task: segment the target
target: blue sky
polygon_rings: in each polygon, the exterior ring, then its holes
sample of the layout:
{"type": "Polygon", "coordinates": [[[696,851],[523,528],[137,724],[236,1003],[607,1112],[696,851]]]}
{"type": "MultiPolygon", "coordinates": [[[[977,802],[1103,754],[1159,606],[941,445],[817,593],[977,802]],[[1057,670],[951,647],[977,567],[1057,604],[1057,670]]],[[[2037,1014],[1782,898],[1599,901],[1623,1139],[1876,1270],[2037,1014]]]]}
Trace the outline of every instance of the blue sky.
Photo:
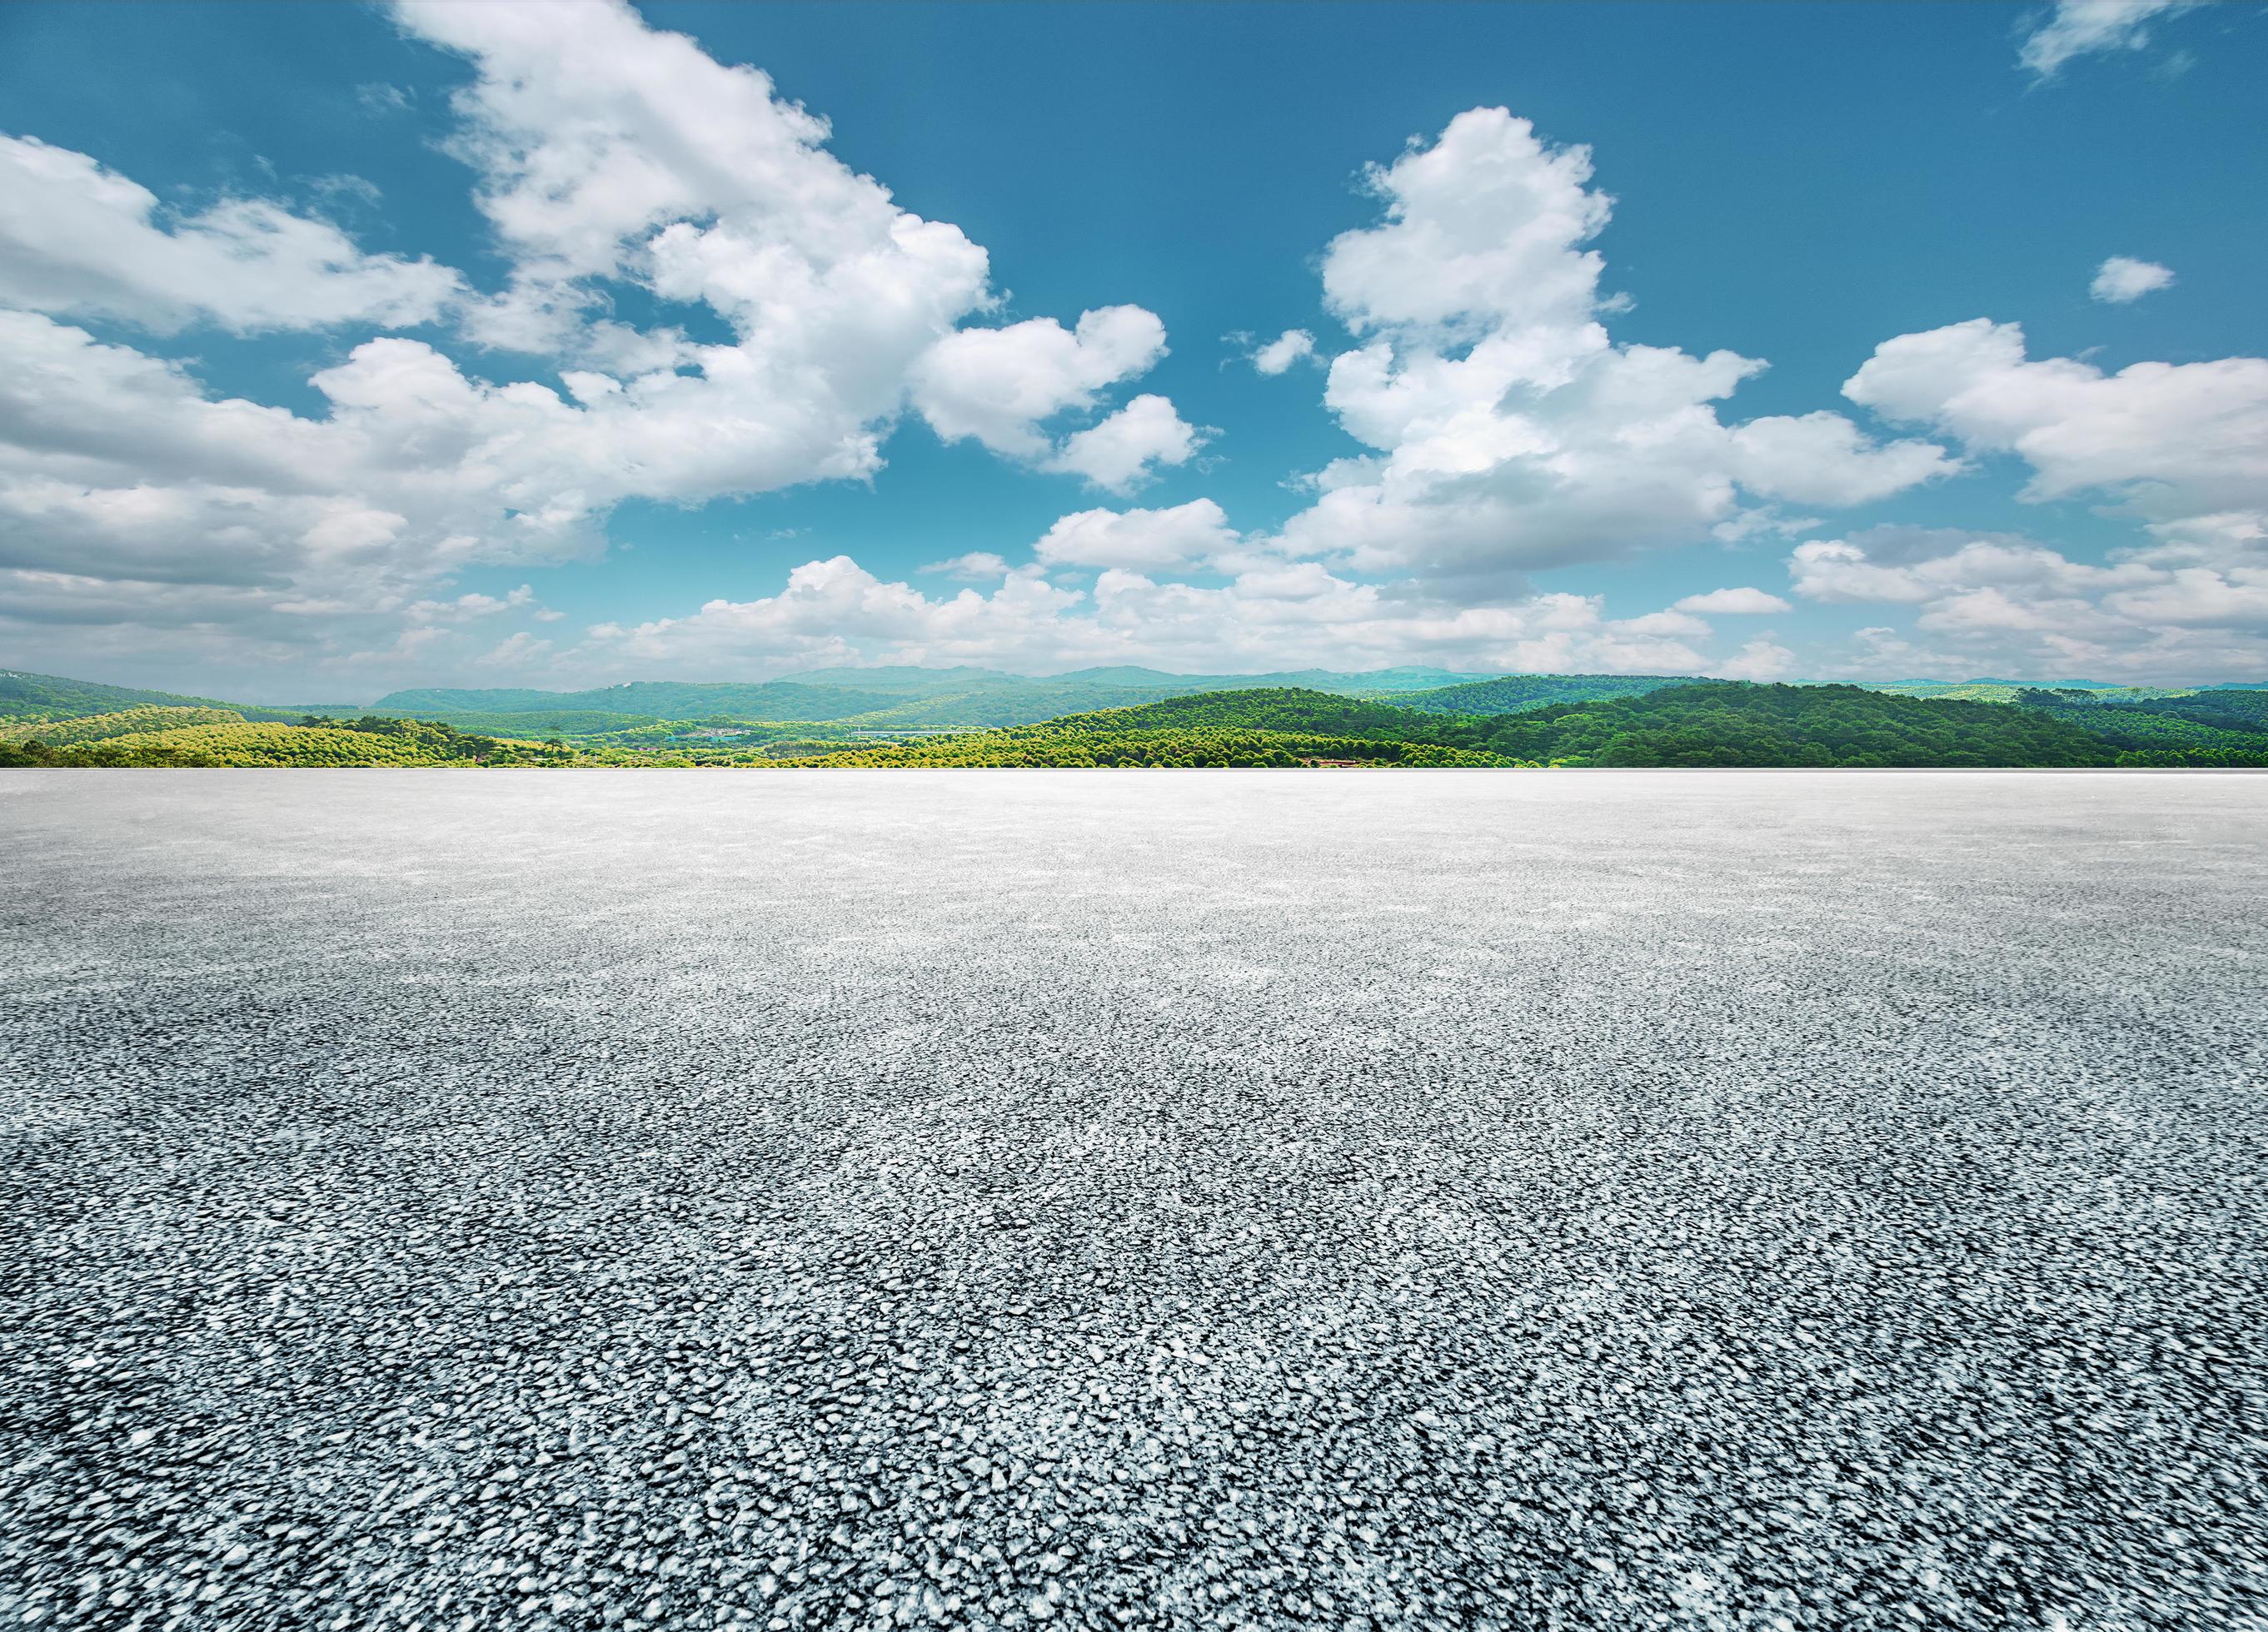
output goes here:
{"type": "Polygon", "coordinates": [[[2268,246],[2268,8],[2091,0],[2061,5],[543,6],[15,5],[0,24],[0,663],[249,697],[359,699],[403,683],[576,686],[634,677],[751,678],[843,661],[976,662],[1036,673],[1123,661],[1200,671],[1426,662],[1468,669],[1697,671],[1752,678],[2004,674],[2155,680],[2268,679],[2268,327],[2258,271],[2268,246]]]}

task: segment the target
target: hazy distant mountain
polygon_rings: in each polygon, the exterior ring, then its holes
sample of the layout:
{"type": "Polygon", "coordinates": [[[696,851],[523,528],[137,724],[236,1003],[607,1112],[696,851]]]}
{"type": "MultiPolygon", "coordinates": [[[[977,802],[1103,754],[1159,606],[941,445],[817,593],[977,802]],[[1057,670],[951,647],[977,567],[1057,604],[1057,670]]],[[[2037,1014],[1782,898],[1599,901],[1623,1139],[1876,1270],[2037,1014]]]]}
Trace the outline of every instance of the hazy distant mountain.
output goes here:
{"type": "Polygon", "coordinates": [[[878,687],[856,690],[783,680],[760,683],[632,682],[576,692],[548,692],[520,689],[417,688],[392,692],[372,705],[374,712],[424,717],[460,713],[499,714],[541,711],[596,710],[621,716],[654,719],[688,719],[716,715],[794,722],[825,721],[890,707],[903,701],[902,695],[878,687]]]}
{"type": "MultiPolygon", "coordinates": [[[[1032,724],[1065,716],[1132,708],[1201,694],[1285,689],[1382,701],[1437,715],[1506,715],[1559,703],[1633,696],[1697,681],[1692,676],[1518,674],[1479,677],[1418,665],[1351,673],[1318,670],[1257,674],[1179,674],[1134,665],[1108,665],[1035,678],[974,666],[939,668],[900,665],[817,670],[762,683],[640,681],[582,690],[421,687],[394,691],[369,705],[249,705],[202,697],[0,670],[0,720],[72,719],[146,707],[232,708],[252,721],[295,720],[308,713],[414,717],[493,736],[525,739],[591,737],[668,722],[725,720],[821,728],[836,735],[985,730],[1032,724]]],[[[2010,680],[1877,682],[1866,689],[1948,700],[2011,702],[2029,687],[2010,680]]],[[[2206,688],[2114,687],[2097,681],[2046,681],[2043,689],[2095,693],[2105,704],[2257,690],[2231,683],[2206,688]]]]}
{"type": "Polygon", "coordinates": [[[372,706],[377,711],[464,723],[476,717],[482,729],[508,729],[511,715],[543,715],[544,724],[530,719],[525,730],[539,734],[556,728],[551,721],[572,714],[601,714],[618,719],[689,719],[720,717],[784,723],[835,724],[880,730],[981,729],[1028,724],[1065,714],[1121,708],[1207,691],[1296,687],[1352,695],[1380,695],[1440,686],[1474,677],[1428,667],[1403,667],[1362,673],[1317,671],[1252,675],[1183,675],[1132,666],[1098,667],[1051,676],[1024,676],[976,667],[932,668],[897,666],[818,669],[762,683],[631,682],[575,692],[547,692],[519,688],[412,688],[391,693],[372,706]]]}
{"type": "Polygon", "coordinates": [[[0,670],[0,719],[68,719],[149,707],[232,709],[247,718],[280,720],[297,717],[287,710],[239,704],[206,697],[115,686],[10,670],[0,670]]]}
{"type": "Polygon", "coordinates": [[[839,667],[797,673],[780,677],[780,682],[873,693],[919,695],[942,695],[990,684],[1018,683],[1027,677],[973,666],[928,668],[911,665],[880,665],[871,667],[839,667]]]}
{"type": "Polygon", "coordinates": [[[1174,695],[1204,690],[1295,687],[1359,695],[1428,688],[1488,677],[1484,673],[1463,673],[1422,666],[1408,666],[1363,672],[1312,670],[1257,673],[1179,673],[1132,665],[1097,666],[1047,676],[1028,676],[974,667],[932,669],[902,665],[879,668],[839,668],[799,673],[782,679],[803,683],[866,690],[897,690],[911,695],[937,696],[1022,687],[1105,687],[1174,695]]]}

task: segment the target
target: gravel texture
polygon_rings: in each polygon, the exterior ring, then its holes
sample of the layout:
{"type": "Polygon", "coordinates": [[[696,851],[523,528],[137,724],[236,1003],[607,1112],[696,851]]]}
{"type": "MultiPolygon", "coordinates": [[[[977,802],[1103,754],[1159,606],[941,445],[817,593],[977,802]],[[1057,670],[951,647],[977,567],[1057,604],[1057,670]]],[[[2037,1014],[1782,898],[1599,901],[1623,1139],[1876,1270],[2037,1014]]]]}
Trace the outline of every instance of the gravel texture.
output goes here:
{"type": "Polygon", "coordinates": [[[2268,1626],[2267,778],[2202,774],[239,772],[1,772],[0,1625],[290,1628],[1079,1627],[2242,1628],[2268,1626]]]}

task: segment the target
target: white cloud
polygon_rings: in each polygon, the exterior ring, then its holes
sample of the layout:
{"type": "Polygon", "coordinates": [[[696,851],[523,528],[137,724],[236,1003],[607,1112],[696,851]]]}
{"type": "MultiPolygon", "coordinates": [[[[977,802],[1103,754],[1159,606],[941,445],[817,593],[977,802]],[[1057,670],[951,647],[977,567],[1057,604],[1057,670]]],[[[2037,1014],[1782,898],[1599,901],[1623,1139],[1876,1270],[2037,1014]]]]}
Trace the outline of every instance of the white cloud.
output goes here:
{"type": "Polygon", "coordinates": [[[1925,649],[1895,629],[1876,629],[1867,637],[1869,673],[2013,673],[2043,678],[2106,675],[2160,681],[2268,673],[2268,536],[2241,525],[2159,537],[2157,542],[2117,552],[2107,564],[2088,563],[2021,538],[1909,529],[1881,529],[1850,539],[1807,540],[1790,557],[1791,577],[1800,596],[1830,604],[1902,604],[1915,608],[1914,631],[1935,643],[1925,649]]]}
{"type": "Polygon", "coordinates": [[[1951,472],[1958,467],[1934,444],[1912,439],[1875,445],[1849,420],[1834,413],[1816,412],[1800,416],[1768,416],[1749,421],[1731,431],[1732,455],[1727,467],[1750,490],[1813,505],[1845,508],[1877,501],[1951,472]]]}
{"type": "Polygon", "coordinates": [[[1266,376],[1282,375],[1297,363],[1315,354],[1314,336],[1305,329],[1289,329],[1248,354],[1257,372],[1266,376]]]}
{"type": "MultiPolygon", "coordinates": [[[[1015,415],[1091,408],[1096,392],[1162,353],[1162,325],[1134,306],[1090,312],[1073,333],[1047,320],[975,337],[978,363],[1018,330],[1064,366],[1057,379],[1012,379],[1005,405],[946,341],[961,320],[990,308],[986,254],[950,224],[921,220],[824,150],[825,122],[777,97],[762,73],[715,63],[688,38],[653,31],[622,4],[407,5],[404,27],[468,58],[473,76],[454,96],[456,152],[478,172],[477,199],[513,269],[500,297],[465,292],[446,268],[361,254],[335,228],[255,200],[166,219],[147,191],[68,151],[17,142],[4,154],[35,186],[0,186],[17,247],[0,251],[0,303],[105,312],[162,327],[201,315],[239,327],[422,320],[451,298],[463,327],[482,341],[541,349],[568,389],[474,374],[424,341],[371,338],[312,379],[328,411],[315,416],[207,394],[190,371],[27,311],[0,311],[0,564],[115,584],[78,606],[167,617],[180,597],[146,586],[181,581],[233,585],[213,651],[379,651],[380,629],[444,576],[478,562],[547,562],[596,554],[608,510],[630,497],[681,504],[873,473],[917,375],[996,441],[1016,442],[1015,415]],[[674,324],[640,329],[601,315],[622,284],[709,307],[731,327],[729,342],[696,342],[674,324]]],[[[1029,446],[1100,481],[1126,484],[1196,437],[1160,398],[1068,447],[1029,446]]]]}
{"type": "Polygon", "coordinates": [[[1167,397],[1145,393],[1134,398],[1123,408],[1094,426],[1069,437],[1044,466],[1050,470],[1079,474],[1096,486],[1121,494],[1142,484],[1152,474],[1152,467],[1172,467],[1186,463],[1205,439],[1202,433],[1182,419],[1167,397]]]}
{"type": "Polygon", "coordinates": [[[2031,465],[2033,475],[2019,497],[2039,503],[2097,492],[2153,523],[2180,523],[2218,513],[2268,514],[2268,358],[2233,357],[2190,364],[2139,363],[2110,376],[2075,358],[2029,360],[2021,327],[1980,319],[1884,342],[1844,387],[1846,396],[1892,419],[1924,423],[1961,439],[1974,452],[2014,453],[2031,465]]]}
{"type": "Polygon", "coordinates": [[[474,660],[479,665],[519,671],[526,669],[547,658],[552,651],[553,643],[523,630],[508,636],[486,653],[474,660]]]}
{"type": "Polygon", "coordinates": [[[1588,187],[1593,168],[1587,147],[1549,148],[1528,123],[1501,108],[1476,108],[1456,115],[1431,147],[1414,147],[1392,165],[1371,166],[1367,181],[1386,206],[1387,224],[1340,234],[1326,251],[1322,271],[1327,304],[1358,334],[1394,327],[1448,329],[1475,337],[1498,330],[1552,328],[1586,324],[1598,306],[1596,286],[1605,263],[1595,252],[1578,248],[1605,227],[1613,201],[1588,187]]]}
{"type": "Polygon", "coordinates": [[[1667,636],[1683,640],[1706,638],[1711,633],[1710,625],[1688,611],[1671,608],[1619,621],[1616,627],[1630,634],[1648,636],[1667,636]]]}
{"type": "Polygon", "coordinates": [[[1005,327],[961,330],[935,342],[913,367],[912,392],[914,405],[947,442],[973,437],[995,452],[1037,461],[1048,455],[1049,443],[1040,423],[1067,410],[1093,408],[1100,391],[1118,380],[1144,373],[1166,353],[1166,330],[1155,315],[1138,306],[1120,305],[1086,312],[1071,331],[1051,318],[1035,319],[1005,327]]]}
{"type": "Polygon", "coordinates": [[[687,618],[657,620],[630,628],[601,624],[590,631],[585,654],[649,670],[699,673],[855,662],[870,656],[904,661],[934,661],[936,654],[1026,651],[1045,646],[1057,613],[1085,598],[1082,592],[1058,589],[1031,575],[1011,575],[989,596],[968,589],[935,601],[902,583],[884,583],[844,555],[795,567],[780,594],[745,602],[711,600],[687,618]]]}
{"type": "Polygon", "coordinates": [[[1098,508],[1060,517],[1033,548],[1041,563],[1145,571],[1210,560],[1233,549],[1239,540],[1220,507],[1211,499],[1202,498],[1170,509],[1116,511],[1098,508]]]}
{"type": "Polygon", "coordinates": [[[435,626],[417,626],[402,630],[390,646],[350,653],[341,661],[347,665],[399,665],[418,661],[446,632],[435,626]]]}
{"type": "Polygon", "coordinates": [[[1685,597],[1675,603],[1675,610],[1704,614],[1758,615],[1783,614],[1793,611],[1790,602],[1756,587],[1726,587],[1685,597]]]}
{"type": "Polygon", "coordinates": [[[957,556],[927,563],[917,569],[920,574],[937,575],[972,581],[981,581],[1005,577],[1011,570],[1004,557],[993,552],[968,552],[957,556]]]}
{"type": "Polygon", "coordinates": [[[2104,260],[2090,284],[2090,295],[2095,301],[2116,304],[2131,303],[2144,295],[2169,287],[2176,281],[2175,273],[2165,266],[2116,254],[2104,260]]]}
{"type": "Polygon", "coordinates": [[[2071,59],[2089,53],[2139,49],[2147,44],[2146,24],[2153,18],[2189,10],[2199,0],[2058,0],[2052,11],[2023,40],[2019,50],[2019,62],[2040,80],[2052,79],[2071,59]]]}
{"type": "Polygon", "coordinates": [[[0,136],[0,303],[22,309],[116,318],[167,334],[200,320],[240,333],[368,323],[392,327],[433,321],[463,290],[459,274],[430,260],[365,254],[335,224],[262,199],[226,198],[193,214],[164,210],[152,193],[84,154],[33,139],[0,136]]]}
{"type": "MultiPolygon", "coordinates": [[[[452,663],[561,674],[652,663],[692,672],[862,658],[1049,666],[1122,660],[1193,668],[1440,661],[1467,667],[1697,672],[1712,661],[1707,614],[1786,611],[1762,590],[1722,590],[1617,621],[1593,597],[1527,594],[1523,572],[1646,548],[1811,531],[1808,511],[1872,504],[1961,467],[1931,440],[1879,441],[1831,412],[1727,420],[1720,404],[1764,365],[1742,355],[1616,342],[1594,239],[1610,213],[1582,147],[1551,148],[1505,110],[1475,109],[1371,176],[1381,217],[1331,242],[1321,264],[1327,304],[1358,340],[1330,364],[1324,401],[1363,450],[1314,475],[1312,501],[1273,537],[1239,532],[1213,502],[1064,515],[1020,564],[982,550],[932,567],[979,585],[936,599],[836,557],[798,567],[777,594],[592,633],[563,653],[511,621],[557,621],[534,595],[452,592],[475,563],[549,563],[597,554],[608,511],[630,499],[681,505],[876,472],[885,440],[907,414],[1020,462],[1122,493],[1195,455],[1206,437],[1160,393],[1111,399],[1166,355],[1163,322],[1138,305],[1002,323],[985,252],[950,224],[923,220],[828,151],[826,121],[620,4],[415,3],[399,11],[406,29],[467,59],[453,140],[510,274],[487,294],[430,262],[365,254],[334,224],[262,199],[179,212],[83,155],[19,140],[0,151],[30,181],[1,190],[0,377],[0,632],[85,654],[183,652],[203,663],[360,664],[363,676],[452,663]],[[157,327],[387,327],[454,315],[461,338],[537,354],[547,385],[515,379],[510,357],[472,367],[425,339],[367,337],[310,379],[323,408],[306,414],[213,394],[194,371],[57,320],[80,312],[157,327]]],[[[2233,661],[2257,635],[2268,363],[2142,364],[2110,377],[2074,359],[2028,360],[2020,330],[1977,323],[1887,342],[1845,388],[1852,401],[2033,467],[2026,498],[2098,497],[2138,516],[2149,541],[2099,568],[2021,540],[1807,537],[1793,569],[1807,599],[1902,603],[1940,651],[2031,642],[2233,661]]],[[[1249,354],[1264,372],[1315,354],[1313,335],[1292,329],[1249,354]]],[[[1784,671],[1786,650],[1756,640],[1715,673],[1784,671]]]]}
{"type": "Polygon", "coordinates": [[[823,393],[855,423],[888,410],[909,360],[959,318],[985,304],[986,255],[955,228],[900,210],[884,187],[826,152],[827,122],[778,97],[763,72],[716,62],[690,37],[652,29],[620,0],[567,5],[502,0],[469,7],[440,0],[407,0],[394,8],[405,28],[473,62],[476,77],[452,98],[461,125],[452,146],[482,177],[475,199],[515,263],[510,288],[479,319],[492,343],[545,350],[571,349],[606,279],[641,281],[669,299],[705,301],[733,322],[746,368],[777,386],[800,386],[792,402],[812,407],[813,384],[797,372],[821,364],[823,393]]]}
{"type": "Polygon", "coordinates": [[[536,606],[533,586],[523,584],[502,598],[469,592],[447,601],[421,599],[404,609],[404,615],[416,623],[454,623],[470,621],[523,610],[541,618],[546,610],[536,606]]]}
{"type": "Polygon", "coordinates": [[[1822,413],[1726,425],[1712,407],[1764,364],[1725,350],[1697,357],[1673,349],[1614,342],[1602,321],[1624,304],[1599,292],[1603,260],[1586,245],[1607,223],[1611,201],[1592,188],[1589,150],[1547,146],[1527,121],[1486,107],[1458,114],[1436,141],[1369,173],[1386,220],[1335,239],[1322,264],[1327,303],[1366,343],[1333,361],[1325,399],[1344,428],[1374,452],[1330,467],[1314,478],[1322,496],[1282,530],[1285,548],[1373,572],[1412,573],[1429,582],[1514,581],[1522,571],[1697,540],[1756,516],[1741,495],[1840,506],[1880,499],[1955,468],[1941,449],[1918,440],[1878,446],[1841,416],[1822,413]]]}
{"type": "Polygon", "coordinates": [[[369,113],[382,117],[388,117],[406,113],[415,106],[416,99],[413,92],[387,82],[369,82],[356,86],[357,101],[369,113]]]}
{"type": "Polygon", "coordinates": [[[1745,643],[1735,657],[1710,671],[1717,678],[1761,682],[1780,680],[1796,671],[1796,656],[1791,650],[1760,636],[1745,643]]]}
{"type": "Polygon", "coordinates": [[[990,595],[967,590],[937,599],[875,577],[845,557],[797,567],[780,594],[745,602],[712,601],[687,617],[595,629],[571,660],[606,673],[765,673],[828,662],[979,663],[1042,673],[1091,665],[1131,663],[1188,671],[1310,667],[1362,668],[1423,661],[1491,671],[1701,673],[1706,660],[1681,635],[1700,626],[1680,614],[1610,621],[1595,598],[1552,593],[1479,607],[1414,599],[1337,576],[1314,562],[1274,562],[1209,586],[1163,579],[1117,566],[1100,572],[1091,591],[1059,588],[1031,575],[1012,574],[990,595]]]}

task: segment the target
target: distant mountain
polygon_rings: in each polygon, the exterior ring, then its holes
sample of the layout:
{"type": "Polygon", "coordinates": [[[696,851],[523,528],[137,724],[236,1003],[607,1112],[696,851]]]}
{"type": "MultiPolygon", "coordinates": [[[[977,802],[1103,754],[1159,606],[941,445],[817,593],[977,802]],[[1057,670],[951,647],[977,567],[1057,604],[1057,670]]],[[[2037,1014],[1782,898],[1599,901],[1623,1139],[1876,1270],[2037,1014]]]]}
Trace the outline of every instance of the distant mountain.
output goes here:
{"type": "MultiPolygon", "coordinates": [[[[1125,709],[1197,695],[1290,690],[1386,702],[1432,716],[1512,716],[1555,705],[1631,697],[1700,683],[1692,676],[1519,674],[1476,677],[1420,665],[1359,672],[1314,670],[1243,675],[1178,674],[1137,665],[1101,665],[1050,676],[1026,677],[980,666],[828,668],[765,682],[637,681],[583,690],[419,687],[394,691],[372,704],[263,706],[0,669],[0,723],[77,720],[149,708],[232,709],[249,722],[294,722],[308,715],[409,717],[491,737],[524,739],[588,739],[639,731],[660,722],[791,725],[822,736],[983,731],[1026,726],[1065,717],[1125,709]]],[[[2007,704],[2042,690],[2107,704],[2224,696],[2242,711],[2268,688],[2229,684],[2204,688],[2117,687],[2096,681],[2066,681],[2036,688],[2005,680],[1879,682],[1863,688],[1880,694],[2007,704]]],[[[2129,725],[2138,745],[2183,727],[2147,723],[2129,725]]],[[[2184,715],[2193,726],[2224,730],[2223,712],[2184,715]]],[[[2232,728],[2257,730],[2249,710],[2232,728]]]]}
{"type": "Polygon", "coordinates": [[[522,688],[458,689],[429,687],[401,690],[387,694],[372,705],[373,710],[410,709],[516,711],[567,706],[562,700],[574,695],[522,688]]]}
{"type": "Polygon", "coordinates": [[[0,720],[75,719],[147,707],[230,710],[248,719],[278,721],[298,717],[284,710],[238,704],[206,697],[115,686],[10,670],[0,670],[0,720]]]}
{"type": "Polygon", "coordinates": [[[1359,673],[1308,670],[1231,679],[1235,685],[1251,684],[1271,687],[1286,687],[1363,695],[1413,693],[1495,679],[1491,673],[1451,671],[1419,666],[1405,666],[1359,673]]]}
{"type": "Polygon", "coordinates": [[[918,696],[955,694],[984,685],[1020,683],[1026,677],[979,667],[963,666],[939,669],[907,665],[880,665],[873,667],[840,667],[797,673],[780,677],[782,681],[836,689],[918,696]]]}
{"type": "Polygon", "coordinates": [[[1178,673],[1134,665],[1098,666],[1042,676],[1028,676],[974,667],[932,669],[900,665],[873,668],[835,668],[790,674],[782,679],[809,684],[871,691],[893,690],[921,696],[966,695],[986,688],[1011,688],[1032,686],[1106,687],[1174,695],[1211,690],[1295,687],[1357,695],[1427,688],[1487,677],[1484,674],[1411,666],[1363,672],[1311,670],[1248,674],[1178,673]]]}
{"type": "Polygon", "coordinates": [[[578,692],[495,689],[413,688],[391,693],[372,706],[375,712],[444,720],[462,728],[524,736],[609,729],[642,720],[688,720],[718,717],[777,723],[828,724],[890,731],[984,729],[1029,724],[1064,714],[1119,709],[1201,692],[1296,687],[1353,695],[1393,695],[1462,678],[1453,671],[1407,666],[1366,673],[1317,671],[1256,675],[1180,675],[1134,666],[1101,667],[1034,678],[975,667],[886,667],[820,669],[764,683],[631,682],[578,692]]]}
{"type": "Polygon", "coordinates": [[[902,702],[903,695],[881,689],[852,690],[789,681],[755,683],[693,683],[647,681],[572,692],[547,692],[519,689],[473,690],[421,688],[391,692],[372,706],[376,714],[431,717],[476,713],[487,717],[524,712],[591,710],[637,719],[692,719],[712,716],[798,722],[826,721],[891,707],[902,702]]]}

